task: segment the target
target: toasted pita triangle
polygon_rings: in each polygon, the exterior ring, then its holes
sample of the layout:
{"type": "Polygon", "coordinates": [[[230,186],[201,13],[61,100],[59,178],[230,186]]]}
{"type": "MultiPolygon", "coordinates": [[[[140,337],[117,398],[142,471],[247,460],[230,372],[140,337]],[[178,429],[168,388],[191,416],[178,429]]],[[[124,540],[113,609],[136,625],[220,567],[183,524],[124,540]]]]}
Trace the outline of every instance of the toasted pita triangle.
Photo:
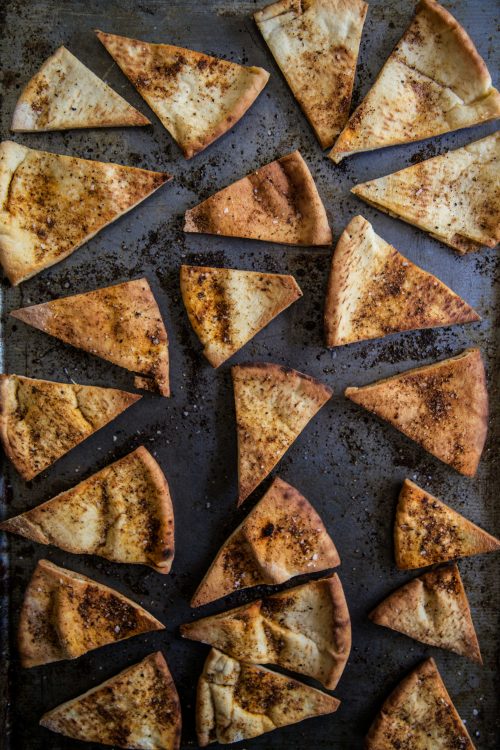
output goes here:
{"type": "Polygon", "coordinates": [[[254,19],[297,100],[314,130],[322,148],[330,147],[345,124],[348,117],[361,35],[368,6],[361,0],[353,0],[347,3],[343,0],[310,0],[306,3],[296,0],[279,0],[254,14],[254,19]]]}
{"type": "Polygon", "coordinates": [[[401,491],[397,507],[394,531],[395,555],[397,567],[401,569],[414,569],[463,557],[486,553],[500,549],[500,541],[469,521],[460,514],[406,478],[401,491]]]}
{"type": "Polygon", "coordinates": [[[204,149],[236,124],[250,107],[266,85],[270,74],[260,67],[248,67],[190,50],[166,44],[155,44],[97,31],[97,36],[122,70],[158,117],[162,123],[181,148],[185,157],[190,158],[204,149]]]}
{"type": "Polygon", "coordinates": [[[466,476],[475,476],[487,434],[488,398],[484,368],[479,349],[469,348],[459,355],[427,366],[416,368],[360,388],[347,388],[345,392],[346,397],[387,421],[394,427],[419,444],[427,451],[466,476]]]}
{"type": "Polygon", "coordinates": [[[25,132],[120,126],[134,126],[150,124],[149,120],[128,103],[62,45],[42,66],[25,87],[15,107],[11,129],[15,132],[25,132]]]}
{"type": "Polygon", "coordinates": [[[0,529],[18,534],[42,544],[50,544],[75,554],[95,554],[118,563],[132,563],[148,565],[161,573],[169,573],[174,555],[174,520],[172,504],[167,481],[157,462],[144,447],[140,446],[136,450],[48,501],[31,510],[0,523],[0,529]]]}
{"type": "Polygon", "coordinates": [[[413,21],[391,54],[366,97],[352,115],[329,156],[336,162],[354,153],[421,140],[500,117],[500,94],[492,85],[491,77],[484,61],[478,53],[469,35],[450,13],[433,0],[420,0],[413,21]]]}
{"type": "Polygon", "coordinates": [[[50,730],[78,740],[141,750],[179,750],[181,734],[181,708],[176,688],[166,662],[161,652],[156,652],[111,678],[100,685],[44,714],[39,724],[50,730]]]}
{"type": "Polygon", "coordinates": [[[332,236],[325,210],[310,171],[299,152],[295,151],[258,169],[252,173],[213,195],[200,204],[186,212],[184,230],[188,232],[194,232],[246,238],[276,243],[295,245],[327,245],[331,243],[332,236]]]}
{"type": "Polygon", "coordinates": [[[348,225],[341,236],[332,258],[325,313],[326,344],[330,347],[381,337],[397,332],[465,323],[479,320],[477,313],[461,298],[434,276],[415,265],[375,233],[371,224],[361,216],[356,216],[348,225]]]}
{"type": "Polygon", "coordinates": [[[81,294],[55,300],[10,312],[14,317],[66,342],[141,375],[135,379],[135,385],[150,390],[157,390],[164,396],[170,396],[169,378],[168,337],[159,309],[147,279],[143,278],[81,294]]]}
{"type": "Polygon", "coordinates": [[[198,685],[196,712],[197,733],[199,745],[203,747],[213,742],[225,744],[255,737],[280,727],[296,723],[305,719],[335,712],[340,703],[336,698],[293,679],[264,668],[240,662],[212,648],[206,660],[198,685]]]}
{"type": "Polygon", "coordinates": [[[241,348],[276,316],[303,295],[294,277],[287,275],[260,273],[222,268],[216,268],[182,265],[180,275],[181,291],[191,325],[204,347],[204,353],[212,366],[217,367],[225,361],[241,348]]]}
{"type": "Polygon", "coordinates": [[[461,148],[419,163],[389,175],[355,186],[351,191],[370,205],[428,232],[431,236],[456,250],[462,254],[481,250],[483,246],[493,247],[500,241],[500,223],[497,209],[498,169],[497,165],[500,154],[500,133],[496,133],[461,148]]]}
{"type": "Polygon", "coordinates": [[[30,149],[11,141],[4,141],[0,146],[0,262],[11,283],[15,285],[65,258],[106,226],[134,207],[171,178],[169,175],[126,166],[83,159],[30,149]]]}

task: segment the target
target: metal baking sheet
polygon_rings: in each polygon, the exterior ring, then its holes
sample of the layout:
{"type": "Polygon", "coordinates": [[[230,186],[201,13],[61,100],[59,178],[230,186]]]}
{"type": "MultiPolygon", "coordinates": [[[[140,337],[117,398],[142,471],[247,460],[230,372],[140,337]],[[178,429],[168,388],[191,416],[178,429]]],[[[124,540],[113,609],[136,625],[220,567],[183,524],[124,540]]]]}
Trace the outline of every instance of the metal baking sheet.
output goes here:
{"type": "MultiPolygon", "coordinates": [[[[154,453],[168,477],[175,507],[177,551],[172,574],[166,577],[142,567],[113,565],[95,557],[74,556],[12,536],[2,538],[2,719],[6,722],[0,745],[7,750],[65,750],[97,746],[74,742],[37,726],[41,713],[103,681],[155,649],[163,649],[173,673],[183,704],[183,748],[195,747],[194,714],[195,687],[208,647],[179,639],[178,626],[194,616],[187,602],[218,548],[266,488],[265,482],[244,507],[236,510],[236,450],[233,397],[228,364],[214,371],[206,362],[183,309],[177,280],[181,262],[294,274],[305,295],[233,358],[233,362],[256,360],[279,362],[313,374],[333,387],[335,395],[282,460],[277,472],[306,495],[323,516],[342,556],[341,574],[354,626],[351,658],[335,693],[343,702],[337,713],[277,731],[243,744],[257,749],[358,748],[384,697],[424,657],[432,654],[479,750],[498,748],[498,681],[496,677],[499,585],[495,555],[476,558],[460,563],[484,658],[482,667],[371,624],[366,614],[385,595],[412,576],[395,570],[391,534],[399,483],[408,476],[493,533],[500,533],[499,487],[492,456],[498,440],[498,363],[495,359],[498,267],[494,250],[462,258],[418,230],[371,209],[348,193],[354,183],[378,176],[493,132],[491,124],[424,142],[355,157],[336,167],[324,156],[252,20],[251,13],[266,2],[219,0],[30,0],[2,0],[1,15],[2,138],[8,138],[11,114],[22,86],[61,43],[153,120],[153,127],[16,135],[13,140],[31,147],[172,172],[176,179],[61,263],[15,289],[2,281],[4,371],[50,379],[131,389],[132,377],[124,371],[8,318],[10,309],[146,275],[157,297],[169,331],[173,396],[168,401],[151,394],[28,484],[7,464],[3,471],[3,516],[9,516],[37,505],[142,444],[154,453]],[[351,217],[361,211],[385,239],[450,285],[479,311],[483,321],[469,326],[405,334],[329,351],[323,346],[322,313],[331,250],[287,247],[226,238],[183,234],[182,216],[185,209],[257,167],[298,147],[312,170],[336,238],[351,217]],[[263,66],[271,72],[270,83],[246,116],[226,135],[189,163],[96,39],[94,27],[155,42],[171,42],[239,62],[263,66]],[[404,437],[342,398],[343,389],[453,354],[470,345],[480,346],[487,365],[492,415],[488,440],[477,477],[471,480],[454,473],[404,437]],[[79,659],[27,670],[20,668],[16,647],[16,630],[23,593],[38,559],[44,557],[109,584],[142,604],[166,624],[167,630],[96,650],[79,659]]],[[[357,104],[412,16],[413,3],[399,0],[371,0],[363,35],[353,103],[357,104]]],[[[488,0],[444,2],[469,31],[492,72],[498,71],[498,46],[494,42],[498,5],[488,0]]],[[[206,615],[258,597],[260,588],[202,609],[206,615]]]]}

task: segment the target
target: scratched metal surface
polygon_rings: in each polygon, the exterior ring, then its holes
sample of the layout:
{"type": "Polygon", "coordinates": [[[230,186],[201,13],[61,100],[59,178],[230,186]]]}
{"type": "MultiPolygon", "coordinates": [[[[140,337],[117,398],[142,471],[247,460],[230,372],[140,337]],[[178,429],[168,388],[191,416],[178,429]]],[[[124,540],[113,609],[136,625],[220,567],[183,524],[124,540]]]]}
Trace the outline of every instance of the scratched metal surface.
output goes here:
{"type": "MultiPolygon", "coordinates": [[[[219,546],[263,492],[267,483],[237,512],[234,414],[229,365],[215,372],[202,357],[199,344],[189,326],[179,295],[178,272],[181,262],[293,273],[305,294],[233,359],[275,361],[309,372],[333,387],[335,395],[278,466],[280,475],[303,491],[322,515],[343,557],[339,571],[349,603],[353,626],[353,654],[335,694],[343,701],[337,715],[308,721],[245,743],[245,747],[299,750],[306,746],[346,750],[361,747],[363,737],[387,692],[424,657],[432,654],[479,750],[497,747],[498,683],[495,679],[499,605],[498,558],[488,556],[463,562],[461,567],[484,657],[484,668],[370,624],[366,616],[375,603],[410,576],[395,570],[391,538],[396,497],[402,478],[409,476],[493,533],[500,533],[500,515],[493,452],[498,433],[498,391],[495,382],[495,309],[498,272],[494,250],[462,258],[421,232],[365,206],[348,193],[352,185],[478,138],[494,130],[494,124],[355,158],[337,168],[325,158],[251,19],[251,12],[265,2],[143,0],[135,3],[116,0],[3,0],[1,40],[2,138],[8,138],[10,118],[20,89],[52,51],[62,43],[154,121],[151,128],[17,135],[13,139],[30,147],[173,172],[175,180],[64,261],[14,290],[2,281],[4,364],[6,371],[49,379],[131,388],[130,374],[7,318],[10,309],[147,275],[159,302],[169,330],[173,397],[169,400],[146,394],[141,402],[30,483],[23,483],[10,466],[4,466],[4,517],[32,508],[143,443],[156,455],[169,480],[176,513],[177,551],[172,574],[166,578],[141,567],[113,565],[94,557],[73,556],[13,537],[3,539],[2,717],[6,723],[0,744],[12,750],[66,750],[92,746],[59,737],[37,726],[41,713],[97,684],[157,648],[164,651],[179,689],[183,708],[183,748],[196,746],[193,711],[196,681],[208,648],[179,639],[178,625],[194,616],[187,602],[219,546]],[[298,147],[307,160],[325,203],[336,238],[351,216],[362,211],[382,236],[464,296],[482,314],[482,322],[465,327],[403,334],[330,352],[323,347],[321,314],[331,250],[290,248],[237,240],[182,234],[183,211],[245,173],[298,147]],[[267,88],[244,119],[228,134],[189,163],[92,34],[95,27],[148,40],[170,42],[268,69],[272,75],[267,88]],[[391,429],[343,399],[343,389],[459,352],[468,345],[479,345],[486,360],[493,413],[487,447],[476,479],[461,477],[391,429]],[[15,643],[19,607],[36,560],[42,556],[113,586],[140,603],[166,624],[166,632],[138,637],[76,659],[30,670],[20,669],[15,643]]],[[[395,0],[372,0],[363,35],[354,99],[357,104],[410,18],[413,4],[395,0]]],[[[499,68],[493,37],[497,5],[487,0],[445,3],[467,28],[493,72],[499,68]]],[[[230,606],[247,601],[262,592],[258,590],[227,599],[230,606]]],[[[202,614],[223,610],[225,602],[217,602],[202,614]]]]}

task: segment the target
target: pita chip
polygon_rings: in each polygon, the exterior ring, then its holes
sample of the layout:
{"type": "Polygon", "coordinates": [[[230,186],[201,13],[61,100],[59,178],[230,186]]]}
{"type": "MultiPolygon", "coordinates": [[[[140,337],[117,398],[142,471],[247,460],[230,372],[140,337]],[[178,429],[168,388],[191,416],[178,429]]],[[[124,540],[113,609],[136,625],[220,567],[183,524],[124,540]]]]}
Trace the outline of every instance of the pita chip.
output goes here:
{"type": "Polygon", "coordinates": [[[348,118],[361,36],[368,5],[360,0],[280,0],[253,14],[254,18],[262,34],[291,89],[293,94],[313,128],[322,148],[330,147],[346,123],[348,118]]]}
{"type": "Polygon", "coordinates": [[[381,337],[397,332],[459,324],[481,320],[478,314],[461,298],[434,276],[415,265],[374,232],[372,225],[360,215],[352,219],[340,237],[332,259],[325,310],[326,345],[332,347],[381,337]]]}
{"type": "Polygon", "coordinates": [[[42,66],[24,88],[15,107],[11,129],[15,132],[27,132],[61,130],[77,128],[90,128],[150,125],[149,120],[128,103],[62,45],[42,66]]]}
{"type": "Polygon", "coordinates": [[[394,531],[394,539],[396,564],[399,569],[415,569],[464,557],[500,550],[500,541],[483,530],[406,478],[401,490],[397,507],[394,531]]]}
{"type": "Polygon", "coordinates": [[[244,66],[187,49],[166,44],[155,44],[97,31],[97,36],[118,65],[158,117],[188,159],[200,152],[233,127],[252,105],[267,83],[270,74],[262,68],[244,66]]]}
{"type": "Polygon", "coordinates": [[[216,268],[182,265],[180,274],[181,292],[191,325],[204,347],[204,353],[212,367],[218,367],[241,348],[275,317],[303,295],[293,276],[286,275],[262,273],[221,268],[216,268]]]}
{"type": "Polygon", "coordinates": [[[252,239],[275,243],[310,246],[331,244],[332,236],[325,209],[309,169],[299,152],[295,151],[258,169],[252,173],[213,195],[185,213],[184,231],[252,239]]]}
{"type": "Polygon", "coordinates": [[[181,633],[184,637],[206,643],[241,661],[257,664],[275,664],[283,668],[315,678],[331,691],[335,688],[344,670],[351,649],[351,629],[349,612],[339,577],[334,574],[328,578],[313,581],[234,609],[181,626],[181,633]]]}
{"type": "Polygon", "coordinates": [[[196,711],[197,732],[199,745],[203,747],[213,742],[225,744],[253,738],[271,730],[299,722],[305,719],[335,712],[340,702],[334,697],[306,685],[296,680],[261,667],[240,662],[212,648],[206,661],[198,685],[196,711]]]}
{"type": "Polygon", "coordinates": [[[31,667],[66,659],[74,659],[92,650],[145,632],[164,629],[160,622],[141,607],[115,590],[77,573],[57,566],[46,560],[40,560],[26,591],[19,621],[18,643],[22,667],[31,667]]]}
{"type": "Polygon", "coordinates": [[[136,377],[134,383],[136,387],[160,392],[164,396],[170,396],[169,378],[168,336],[157,304],[147,279],[143,278],[77,295],[58,299],[10,312],[12,316],[67,343],[103,358],[140,375],[136,377]]]}
{"type": "Polygon", "coordinates": [[[370,205],[427,232],[434,238],[463,254],[481,250],[484,246],[495,247],[500,239],[500,218],[498,188],[498,161],[500,154],[500,131],[463,147],[418,163],[394,173],[353,187],[352,192],[370,205]]]}
{"type": "Polygon", "coordinates": [[[138,750],[178,750],[180,746],[181,728],[181,708],[176,688],[166,662],[161,652],[156,652],[106,681],[100,685],[44,714],[40,722],[41,726],[73,739],[138,750]]]}
{"type": "Polygon", "coordinates": [[[415,17],[383,67],[370,91],[352,115],[329,156],[337,163],[346,157],[356,153],[393,145],[422,140],[448,132],[482,123],[500,117],[500,94],[493,86],[487,67],[466,31],[447,10],[433,0],[421,0],[417,5],[415,17]]]}
{"type": "Polygon", "coordinates": [[[276,477],[268,491],[222,546],[192,599],[191,606],[197,607],[242,589],[262,584],[280,584],[297,575],[316,572],[336,567],[341,563],[338,552],[321,519],[309,502],[294,487],[276,477]]]}
{"type": "Polygon", "coordinates": [[[159,465],[145,447],[141,446],[134,451],[84,480],[71,489],[24,513],[4,521],[0,526],[0,530],[16,533],[41,544],[51,544],[73,554],[94,554],[117,563],[148,565],[158,572],[166,574],[170,571],[174,555],[174,515],[167,481],[159,465]]]}
{"type": "Polygon", "coordinates": [[[419,444],[427,451],[462,474],[472,478],[476,473],[486,438],[488,415],[488,398],[484,368],[479,349],[471,347],[455,357],[404,372],[360,388],[352,387],[345,390],[346,397],[388,422],[405,435],[419,444]]]}
{"type": "Polygon", "coordinates": [[[34,150],[10,141],[0,143],[0,263],[11,284],[16,285],[64,259],[105,227],[137,205],[172,177],[166,174],[141,169],[34,150]]]}

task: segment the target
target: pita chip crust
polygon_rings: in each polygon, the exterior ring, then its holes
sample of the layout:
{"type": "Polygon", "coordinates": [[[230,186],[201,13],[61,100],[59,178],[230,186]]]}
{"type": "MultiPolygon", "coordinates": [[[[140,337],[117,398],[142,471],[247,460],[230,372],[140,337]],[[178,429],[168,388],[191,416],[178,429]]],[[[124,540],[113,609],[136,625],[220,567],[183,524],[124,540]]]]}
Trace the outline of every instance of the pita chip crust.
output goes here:
{"type": "Polygon", "coordinates": [[[469,521],[460,514],[406,478],[400,493],[395,519],[394,536],[396,565],[400,569],[414,569],[452,560],[456,558],[486,553],[500,549],[500,541],[469,521]]]}
{"type": "Polygon", "coordinates": [[[181,734],[181,708],[176,688],[166,662],[161,652],[156,652],[78,697],[60,705],[44,715],[40,722],[41,726],[74,739],[136,750],[179,750],[181,734]]]}
{"type": "Polygon", "coordinates": [[[81,62],[66,47],[62,46],[48,58],[22,91],[15,108],[11,128],[15,132],[27,132],[61,130],[77,128],[89,128],[149,125],[150,121],[133,107],[81,62]]]}
{"type": "Polygon", "coordinates": [[[261,584],[280,584],[297,575],[316,572],[336,567],[341,563],[338,552],[321,519],[309,502],[291,485],[276,477],[267,492],[222,546],[192,599],[191,606],[197,607],[236,591],[261,584]]]}
{"type": "Polygon", "coordinates": [[[140,446],[136,450],[87,478],[71,489],[24,513],[0,523],[0,530],[16,533],[42,544],[50,544],[75,554],[95,554],[114,562],[147,565],[161,573],[169,573],[174,557],[174,519],[172,503],[166,478],[156,461],[144,447],[140,446]]]}
{"type": "Polygon", "coordinates": [[[294,679],[260,667],[240,662],[212,648],[206,660],[198,685],[196,711],[197,732],[199,745],[203,747],[213,742],[225,744],[253,738],[271,730],[317,716],[336,712],[340,702],[334,697],[306,685],[294,679]]]}
{"type": "Polygon", "coordinates": [[[349,112],[361,36],[368,5],[360,0],[279,0],[254,14],[254,19],[298,102],[311,125],[323,149],[331,146],[347,121],[349,112]]]}
{"type": "Polygon", "coordinates": [[[332,235],[325,209],[309,169],[299,152],[295,151],[256,170],[250,174],[220,191],[186,212],[184,231],[244,238],[283,244],[311,246],[331,244],[332,235]]]}
{"type": "Polygon", "coordinates": [[[135,380],[136,387],[159,391],[164,396],[170,396],[169,378],[168,336],[157,303],[146,278],[136,280],[12,311],[12,316],[67,343],[103,358],[140,375],[135,380]]]}
{"type": "Polygon", "coordinates": [[[500,131],[460,148],[421,162],[389,175],[354,186],[351,192],[378,209],[428,232],[431,236],[462,254],[481,250],[484,246],[495,247],[500,240],[500,218],[498,188],[498,162],[500,154],[500,131]]]}
{"type": "Polygon", "coordinates": [[[158,117],[188,159],[202,151],[236,124],[250,107],[267,84],[269,73],[262,68],[244,66],[187,49],[166,44],[155,44],[97,31],[97,36],[118,65],[158,117]]]}
{"type": "Polygon", "coordinates": [[[168,174],[30,149],[11,141],[5,141],[0,144],[0,263],[11,284],[16,285],[64,259],[101,230],[141,202],[172,177],[168,174]]]}
{"type": "Polygon", "coordinates": [[[329,156],[337,163],[351,154],[398,144],[417,141],[500,117],[500,94],[493,86],[487,67],[466,31],[447,10],[433,0],[421,0],[417,5],[415,17],[383,67],[368,94],[352,115],[329,156]]]}
{"type": "Polygon", "coordinates": [[[455,357],[404,372],[360,388],[352,387],[345,390],[346,397],[388,422],[394,427],[419,444],[427,451],[466,476],[472,477],[476,473],[486,438],[488,415],[488,398],[484,368],[479,349],[470,348],[455,357]]]}
{"type": "Polygon", "coordinates": [[[182,265],[180,274],[181,292],[191,325],[204,347],[204,354],[213,367],[218,367],[241,348],[275,317],[303,295],[293,276],[286,275],[262,273],[221,268],[216,268],[182,265]]]}
{"type": "Polygon", "coordinates": [[[372,725],[365,740],[365,750],[396,750],[403,748],[412,750],[475,750],[470,737],[451,700],[433,659],[428,659],[423,662],[400,683],[385,701],[379,714],[372,725]]]}
{"type": "Polygon", "coordinates": [[[332,258],[325,310],[326,345],[332,347],[381,337],[397,332],[459,324],[480,320],[479,315],[461,298],[434,276],[415,265],[374,232],[372,225],[360,215],[352,219],[340,237],[332,258]]]}

